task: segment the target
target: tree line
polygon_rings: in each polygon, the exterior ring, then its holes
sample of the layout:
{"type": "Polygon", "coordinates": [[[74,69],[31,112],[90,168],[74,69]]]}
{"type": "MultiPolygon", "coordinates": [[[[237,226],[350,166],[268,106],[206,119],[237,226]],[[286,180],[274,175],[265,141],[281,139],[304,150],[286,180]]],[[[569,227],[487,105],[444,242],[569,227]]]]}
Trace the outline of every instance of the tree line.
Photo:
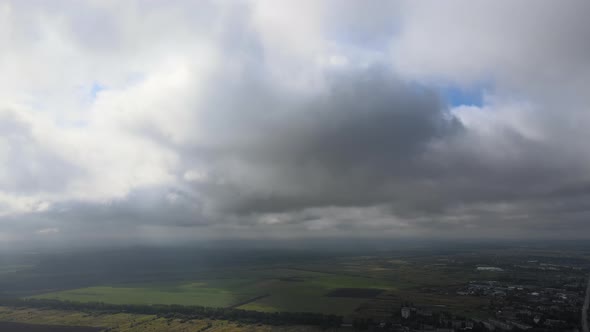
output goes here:
{"type": "Polygon", "coordinates": [[[195,319],[210,319],[234,321],[249,324],[286,325],[315,325],[323,328],[338,327],[342,322],[342,316],[317,313],[299,312],[262,312],[230,308],[206,307],[202,306],[170,305],[156,304],[152,305],[138,304],[111,304],[100,302],[79,302],[48,299],[36,299],[6,298],[0,300],[0,305],[18,307],[41,308],[109,313],[119,313],[124,312],[129,313],[155,315],[166,318],[195,319]]]}

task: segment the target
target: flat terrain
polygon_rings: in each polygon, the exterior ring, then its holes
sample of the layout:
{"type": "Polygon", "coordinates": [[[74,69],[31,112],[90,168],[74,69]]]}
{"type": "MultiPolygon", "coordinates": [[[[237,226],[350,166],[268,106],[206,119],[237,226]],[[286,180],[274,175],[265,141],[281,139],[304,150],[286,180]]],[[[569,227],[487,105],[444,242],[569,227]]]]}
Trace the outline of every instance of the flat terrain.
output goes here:
{"type": "Polygon", "coordinates": [[[244,278],[209,280],[197,280],[186,283],[148,284],[131,284],[88,287],[36,295],[32,298],[54,299],[84,302],[100,302],[118,304],[167,304],[198,305],[214,307],[236,307],[249,310],[268,311],[318,312],[334,314],[351,314],[366,298],[355,295],[334,297],[331,293],[336,289],[348,288],[363,289],[368,292],[377,287],[393,289],[394,285],[386,281],[353,276],[335,276],[331,274],[293,270],[291,276],[287,269],[280,271],[281,277],[275,277],[278,271],[236,271],[236,275],[243,274],[244,278]]]}
{"type": "Polygon", "coordinates": [[[187,320],[159,318],[153,315],[128,314],[124,313],[114,314],[103,314],[58,310],[45,310],[25,308],[12,308],[0,306],[0,331],[51,332],[94,332],[108,329],[112,332],[142,332],[146,331],[157,332],[197,332],[201,331],[228,332],[269,331],[288,332],[313,331],[321,331],[321,329],[311,326],[296,325],[292,326],[277,326],[240,324],[221,320],[210,320],[204,319],[196,320],[187,320]],[[11,327],[14,326],[25,329],[3,329],[3,327],[11,327]],[[26,325],[14,324],[16,323],[26,323],[26,325]]]}
{"type": "Polygon", "coordinates": [[[585,276],[583,268],[589,265],[590,251],[534,248],[480,248],[476,250],[471,248],[415,250],[345,254],[324,254],[320,252],[239,251],[142,249],[94,253],[65,253],[50,255],[39,254],[28,256],[21,263],[15,259],[0,270],[0,296],[65,300],[80,302],[100,302],[116,304],[173,304],[231,308],[269,312],[310,312],[348,316],[368,314],[374,317],[389,317],[403,305],[410,302],[417,306],[430,307],[460,315],[485,318],[489,313],[489,298],[474,296],[462,296],[457,293],[472,281],[493,280],[501,281],[510,280],[517,284],[538,284],[547,287],[561,287],[566,272],[571,283],[585,276]],[[502,267],[503,271],[477,271],[478,266],[502,267]],[[546,270],[560,264],[578,267],[560,271],[546,270]]]}
{"type": "Polygon", "coordinates": [[[49,293],[37,296],[36,298],[54,299],[84,302],[101,302],[117,304],[166,304],[197,305],[215,307],[227,307],[260,295],[262,293],[253,280],[227,279],[221,280],[205,280],[186,283],[154,284],[132,284],[109,286],[97,286],[49,293]]]}
{"type": "MultiPolygon", "coordinates": [[[[467,305],[455,296],[431,295],[425,289],[429,287],[447,287],[467,282],[475,276],[486,276],[485,272],[476,272],[474,268],[450,267],[429,259],[428,264],[415,260],[401,259],[393,257],[363,256],[345,256],[328,259],[303,260],[295,263],[282,261],[244,266],[223,266],[207,269],[206,273],[194,272],[194,279],[189,275],[178,281],[119,282],[53,291],[43,291],[32,294],[32,298],[52,299],[82,302],[100,302],[118,304],[167,304],[198,305],[212,307],[229,307],[267,312],[289,311],[294,312],[315,312],[328,314],[351,315],[376,300],[386,301],[389,307],[383,311],[395,310],[404,301],[431,301],[457,311],[473,309],[473,305],[485,305],[475,300],[467,305]]],[[[486,272],[491,278],[495,274],[486,272]]]]}

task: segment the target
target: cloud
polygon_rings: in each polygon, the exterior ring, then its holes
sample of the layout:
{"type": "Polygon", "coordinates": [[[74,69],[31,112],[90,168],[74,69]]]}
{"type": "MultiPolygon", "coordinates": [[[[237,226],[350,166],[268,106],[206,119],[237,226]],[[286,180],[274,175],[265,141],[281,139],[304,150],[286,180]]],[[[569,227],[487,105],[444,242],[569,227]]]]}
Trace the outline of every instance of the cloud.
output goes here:
{"type": "Polygon", "coordinates": [[[4,109],[0,111],[0,129],[3,134],[0,140],[0,144],[3,148],[0,154],[0,159],[3,165],[2,172],[0,176],[0,186],[13,193],[24,194],[30,194],[36,192],[56,192],[63,191],[69,179],[80,175],[84,172],[68,161],[68,157],[61,154],[57,151],[53,151],[47,141],[44,141],[44,136],[49,134],[41,123],[36,122],[30,115],[21,110],[4,109]]]}
{"type": "Polygon", "coordinates": [[[59,232],[59,229],[57,228],[45,228],[37,231],[38,234],[54,234],[59,232]]]}
{"type": "Polygon", "coordinates": [[[512,4],[454,1],[449,4],[398,2],[359,6],[357,2],[305,1],[284,6],[268,0],[236,4],[213,2],[161,4],[154,2],[76,2],[28,3],[7,1],[0,4],[0,233],[2,242],[39,243],[51,232],[51,241],[89,243],[148,241],[163,242],[178,239],[372,236],[479,237],[579,236],[586,225],[590,154],[586,150],[589,97],[581,92],[590,84],[589,49],[583,41],[590,28],[584,16],[586,2],[562,4],[523,2],[512,4]],[[459,89],[473,90],[482,97],[479,105],[446,105],[447,93],[459,89]]]}

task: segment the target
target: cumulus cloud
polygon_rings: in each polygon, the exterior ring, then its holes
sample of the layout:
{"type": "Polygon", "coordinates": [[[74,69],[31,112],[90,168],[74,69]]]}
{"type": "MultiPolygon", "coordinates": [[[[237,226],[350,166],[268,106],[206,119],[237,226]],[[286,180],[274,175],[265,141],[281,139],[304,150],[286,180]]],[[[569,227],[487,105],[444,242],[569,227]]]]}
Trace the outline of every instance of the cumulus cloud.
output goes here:
{"type": "Polygon", "coordinates": [[[6,1],[0,3],[0,172],[0,241],[7,243],[138,241],[166,241],[236,237],[430,236],[461,237],[580,236],[579,229],[587,229],[590,154],[586,151],[589,95],[582,93],[590,81],[589,49],[584,41],[590,29],[584,14],[588,5],[581,0],[560,4],[526,1],[513,4],[456,1],[443,5],[437,3],[301,1],[280,5],[273,1],[232,2],[151,2],[57,1],[49,3],[6,1]],[[482,104],[448,104],[448,90],[471,89],[482,95],[482,104]]]}

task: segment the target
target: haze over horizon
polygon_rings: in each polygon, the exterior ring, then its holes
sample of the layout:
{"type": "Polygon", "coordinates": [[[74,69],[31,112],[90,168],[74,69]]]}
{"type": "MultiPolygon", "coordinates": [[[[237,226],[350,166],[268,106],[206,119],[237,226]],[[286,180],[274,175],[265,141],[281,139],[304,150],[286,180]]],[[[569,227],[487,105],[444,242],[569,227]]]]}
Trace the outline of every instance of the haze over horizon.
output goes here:
{"type": "Polygon", "coordinates": [[[590,92],[589,1],[444,1],[100,1],[0,1],[0,248],[48,244],[71,245],[154,244],[231,239],[258,240],[345,238],[524,239],[588,239],[590,235],[590,92]]]}

